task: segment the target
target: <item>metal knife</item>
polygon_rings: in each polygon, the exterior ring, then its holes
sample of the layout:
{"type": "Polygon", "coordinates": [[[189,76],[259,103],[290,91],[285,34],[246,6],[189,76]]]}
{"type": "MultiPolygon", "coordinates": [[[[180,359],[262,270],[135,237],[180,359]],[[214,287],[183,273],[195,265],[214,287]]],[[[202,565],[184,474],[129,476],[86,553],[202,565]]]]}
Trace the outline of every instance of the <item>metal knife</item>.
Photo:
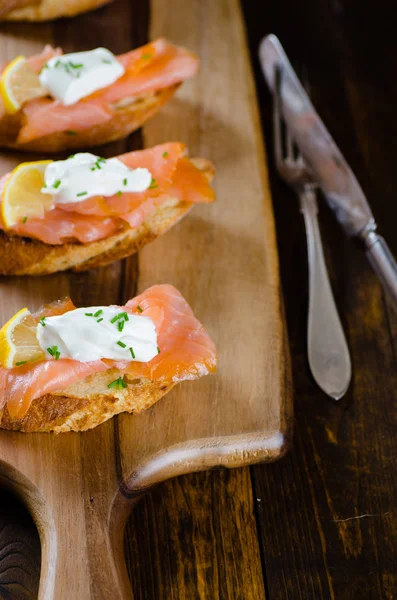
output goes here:
{"type": "Polygon", "coordinates": [[[397,311],[397,264],[384,239],[376,231],[377,227],[369,204],[355,176],[313,106],[291,65],[277,37],[272,34],[264,38],[260,44],[259,55],[264,75],[271,91],[274,89],[277,69],[282,71],[281,93],[284,118],[301,152],[313,171],[330,206],[339,222],[349,236],[359,238],[364,244],[367,257],[382,283],[396,311],[397,311]]]}

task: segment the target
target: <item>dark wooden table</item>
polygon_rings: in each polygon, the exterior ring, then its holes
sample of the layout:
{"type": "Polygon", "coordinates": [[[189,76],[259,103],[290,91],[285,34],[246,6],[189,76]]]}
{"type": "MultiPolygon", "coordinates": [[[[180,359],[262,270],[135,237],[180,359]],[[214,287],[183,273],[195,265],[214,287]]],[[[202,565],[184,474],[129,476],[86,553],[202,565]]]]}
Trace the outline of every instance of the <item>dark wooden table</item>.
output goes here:
{"type": "MultiPolygon", "coordinates": [[[[297,201],[270,168],[285,302],[293,363],[296,417],[294,446],[288,456],[276,464],[237,470],[196,474],[168,482],[143,499],[132,514],[126,533],[126,554],[136,599],[315,599],[391,599],[397,597],[397,523],[395,502],[397,495],[397,377],[396,360],[397,322],[364,256],[344,236],[324,203],[319,211],[329,273],[352,353],[354,380],[346,397],[337,404],[327,399],[315,385],[308,370],[306,354],[307,277],[305,235],[297,201]]],[[[396,218],[397,214],[397,43],[394,1],[380,0],[375,5],[357,0],[318,0],[267,2],[244,0],[243,6],[271,166],[270,101],[255,58],[260,37],[271,31],[279,36],[298,71],[308,75],[313,100],[368,195],[381,230],[397,256],[396,218]]],[[[37,534],[25,511],[3,491],[0,495],[0,599],[36,598],[41,550],[37,534]]]]}

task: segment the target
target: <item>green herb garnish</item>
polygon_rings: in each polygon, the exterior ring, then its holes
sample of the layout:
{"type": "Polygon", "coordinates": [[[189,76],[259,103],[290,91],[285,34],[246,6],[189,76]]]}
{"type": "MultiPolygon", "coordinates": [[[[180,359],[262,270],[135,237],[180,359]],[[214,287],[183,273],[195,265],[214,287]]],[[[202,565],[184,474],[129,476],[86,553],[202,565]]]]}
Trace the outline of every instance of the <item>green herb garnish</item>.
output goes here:
{"type": "Polygon", "coordinates": [[[88,194],[88,192],[86,191],[82,191],[84,192],[81,192],[75,195],[78,197],[80,197],[88,194]]]}
{"type": "Polygon", "coordinates": [[[90,316],[88,317],[94,316],[92,312],[90,313],[85,313],[85,316],[90,316]]]}
{"type": "Polygon", "coordinates": [[[66,133],[71,136],[73,136],[77,135],[77,132],[72,130],[67,130],[66,133]]]}
{"type": "Polygon", "coordinates": [[[56,189],[60,186],[61,182],[61,180],[57,180],[53,185],[54,188],[56,189]]]}
{"type": "Polygon", "coordinates": [[[20,366],[24,364],[26,364],[27,361],[20,361],[16,363],[16,366],[20,366]]]}
{"type": "Polygon", "coordinates": [[[106,59],[102,59],[102,62],[106,64],[110,64],[113,62],[110,60],[106,59]]]}
{"type": "Polygon", "coordinates": [[[96,317],[100,316],[103,312],[102,308],[101,310],[100,308],[99,310],[95,312],[93,316],[96,317]]]}
{"type": "Polygon", "coordinates": [[[54,346],[46,348],[48,352],[51,356],[55,357],[55,360],[59,360],[60,356],[60,353],[58,349],[58,346],[54,346]]]}
{"type": "Polygon", "coordinates": [[[159,355],[160,351],[159,347],[157,347],[157,348],[157,352],[159,355]]]}
{"type": "Polygon", "coordinates": [[[25,216],[22,221],[23,225],[24,224],[27,222],[28,218],[29,217],[25,216]]]}
{"type": "Polygon", "coordinates": [[[120,197],[122,195],[122,191],[118,191],[116,195],[120,197]]]}
{"type": "Polygon", "coordinates": [[[127,386],[127,384],[121,376],[120,377],[109,384],[108,383],[108,388],[111,389],[115,387],[120,388],[126,388],[127,386]]]}
{"type": "Polygon", "coordinates": [[[123,181],[123,185],[126,186],[128,181],[126,177],[123,181]]]}
{"type": "Polygon", "coordinates": [[[45,326],[45,322],[44,322],[46,317],[44,315],[42,318],[41,316],[40,323],[42,326],[45,326]]]}
{"type": "Polygon", "coordinates": [[[127,347],[126,346],[126,344],[120,341],[118,341],[117,344],[118,345],[123,348],[127,347]]]}
{"type": "Polygon", "coordinates": [[[143,311],[143,310],[138,304],[137,309],[141,314],[143,311]]]}
{"type": "Polygon", "coordinates": [[[101,323],[99,322],[103,321],[103,318],[101,318],[97,320],[97,323],[101,323]]]}
{"type": "Polygon", "coordinates": [[[151,185],[150,184],[149,189],[157,188],[158,186],[156,182],[156,179],[152,178],[151,185]]]}
{"type": "Polygon", "coordinates": [[[163,158],[167,158],[169,153],[167,152],[169,151],[165,151],[162,155],[163,158]]]}
{"type": "Polygon", "coordinates": [[[130,347],[129,350],[133,359],[135,359],[135,354],[132,347],[130,347]]]}
{"type": "Polygon", "coordinates": [[[119,320],[118,324],[118,328],[119,332],[122,332],[124,328],[125,321],[123,320],[119,320]]]}
{"type": "Polygon", "coordinates": [[[152,54],[150,53],[146,53],[144,54],[140,57],[144,60],[147,60],[151,58],[152,58],[152,54]]]}

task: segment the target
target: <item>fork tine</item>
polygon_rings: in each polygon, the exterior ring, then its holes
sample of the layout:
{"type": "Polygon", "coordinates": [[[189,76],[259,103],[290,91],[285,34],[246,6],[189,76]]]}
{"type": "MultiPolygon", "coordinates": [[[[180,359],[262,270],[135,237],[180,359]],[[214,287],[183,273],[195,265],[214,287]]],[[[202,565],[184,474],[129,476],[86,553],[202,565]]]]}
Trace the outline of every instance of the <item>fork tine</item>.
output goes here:
{"type": "Polygon", "coordinates": [[[281,70],[279,66],[276,66],[274,75],[275,79],[273,109],[273,137],[275,158],[278,169],[281,168],[283,161],[282,136],[281,109],[281,70]]]}

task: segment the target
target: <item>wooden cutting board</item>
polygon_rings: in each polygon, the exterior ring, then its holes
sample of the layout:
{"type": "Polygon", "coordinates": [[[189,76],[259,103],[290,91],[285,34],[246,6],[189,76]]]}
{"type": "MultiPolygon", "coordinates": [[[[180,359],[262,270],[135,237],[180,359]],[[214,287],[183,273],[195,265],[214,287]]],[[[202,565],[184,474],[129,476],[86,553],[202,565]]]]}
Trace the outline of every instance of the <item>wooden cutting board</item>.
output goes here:
{"type": "MultiPolygon", "coordinates": [[[[180,140],[188,144],[191,156],[210,157],[217,167],[215,186],[219,200],[213,205],[196,207],[178,226],[134,257],[101,270],[80,274],[62,274],[41,278],[4,278],[0,280],[0,320],[1,324],[22,307],[37,308],[42,304],[69,293],[77,305],[121,303],[154,283],[170,282],[181,290],[217,344],[219,352],[219,374],[179,386],[147,412],[136,416],[122,415],[87,433],[58,435],[0,432],[0,479],[18,493],[34,515],[43,542],[40,599],[118,599],[131,597],[122,549],[123,529],[133,500],[154,484],[184,473],[218,467],[235,467],[279,458],[288,448],[292,412],[290,368],[282,306],[274,226],[264,152],[242,19],[238,0],[152,0],[149,29],[145,2],[119,0],[105,8],[72,20],[51,24],[3,26],[0,31],[1,60],[38,51],[44,43],[61,44],[67,52],[104,45],[118,54],[161,34],[196,51],[202,59],[199,77],[183,86],[172,102],[138,134],[100,150],[106,157],[143,145],[148,146],[170,140],[180,140]]],[[[1,175],[27,157],[3,151],[0,158],[1,175]]]]}

